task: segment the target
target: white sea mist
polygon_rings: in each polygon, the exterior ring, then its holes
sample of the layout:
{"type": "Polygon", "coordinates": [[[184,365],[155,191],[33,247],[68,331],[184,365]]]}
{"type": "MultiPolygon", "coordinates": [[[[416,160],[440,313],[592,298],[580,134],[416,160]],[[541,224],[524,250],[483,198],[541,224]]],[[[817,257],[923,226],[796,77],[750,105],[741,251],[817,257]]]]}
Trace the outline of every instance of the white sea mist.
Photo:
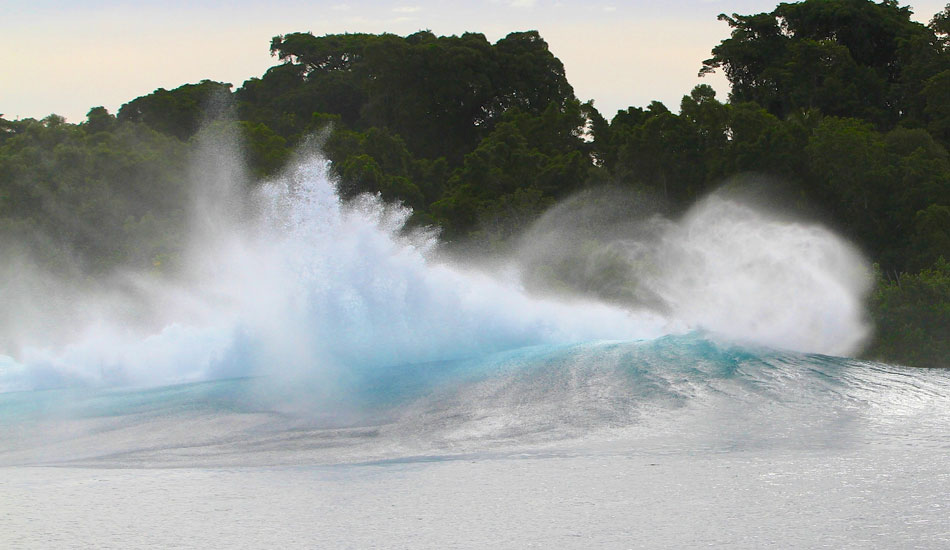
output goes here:
{"type": "Polygon", "coordinates": [[[769,214],[739,200],[715,194],[699,202],[681,218],[671,220],[592,190],[556,206],[525,232],[515,253],[482,266],[448,260],[432,230],[406,230],[409,210],[368,195],[343,203],[326,161],[317,153],[302,153],[283,175],[258,185],[249,185],[235,137],[221,131],[208,137],[195,163],[188,247],[178,274],[121,273],[91,288],[45,274],[25,257],[3,271],[5,289],[23,321],[5,329],[0,357],[0,391],[73,386],[145,386],[240,376],[256,376],[319,388],[318,394],[329,393],[352,377],[407,364],[462,359],[526,346],[608,340],[635,340],[699,330],[725,340],[806,352],[845,355],[857,352],[869,330],[862,304],[869,287],[868,264],[850,244],[821,226],[769,214]]]}

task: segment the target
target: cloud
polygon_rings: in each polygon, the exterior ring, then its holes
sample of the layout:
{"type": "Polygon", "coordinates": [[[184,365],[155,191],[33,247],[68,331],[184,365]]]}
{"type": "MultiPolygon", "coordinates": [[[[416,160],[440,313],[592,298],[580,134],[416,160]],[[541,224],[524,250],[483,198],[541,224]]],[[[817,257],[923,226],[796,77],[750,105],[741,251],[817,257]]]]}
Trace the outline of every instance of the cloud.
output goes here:
{"type": "Polygon", "coordinates": [[[418,12],[422,9],[418,6],[400,6],[392,9],[393,12],[398,13],[409,14],[418,12]]]}

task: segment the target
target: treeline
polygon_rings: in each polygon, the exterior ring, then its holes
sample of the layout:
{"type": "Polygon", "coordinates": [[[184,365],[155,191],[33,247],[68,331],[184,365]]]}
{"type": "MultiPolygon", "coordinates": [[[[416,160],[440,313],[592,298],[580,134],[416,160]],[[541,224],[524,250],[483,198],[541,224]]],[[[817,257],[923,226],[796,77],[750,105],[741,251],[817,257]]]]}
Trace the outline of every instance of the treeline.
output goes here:
{"type": "Polygon", "coordinates": [[[607,183],[658,198],[673,215],[734,175],[754,173],[783,182],[790,205],[811,206],[813,215],[859,243],[880,268],[871,307],[879,332],[868,353],[873,357],[927,366],[950,366],[950,66],[950,4],[926,26],[910,20],[910,9],[889,0],[807,0],[781,5],[768,14],[720,16],[733,30],[702,64],[701,73],[723,70],[733,86],[727,103],[718,99],[710,86],[700,85],[683,98],[676,112],[658,102],[616,113],[609,121],[590,104],[576,98],[560,63],[537,32],[513,33],[493,44],[479,33],[441,38],[425,31],[407,36],[353,34],[316,37],[302,32],[274,37],[270,50],[281,62],[233,91],[231,84],[206,81],[152,93],[124,104],[115,116],[95,107],[81,125],[65,124],[61,118],[0,122],[0,241],[28,244],[52,262],[79,266],[89,275],[123,266],[173,264],[181,239],[187,181],[187,156],[203,123],[216,118],[236,118],[244,137],[249,168],[261,177],[279,172],[296,146],[313,134],[321,135],[345,198],[368,191],[413,207],[415,224],[440,226],[445,241],[476,241],[486,248],[503,248],[516,232],[554,202],[582,188],[607,183]]]}

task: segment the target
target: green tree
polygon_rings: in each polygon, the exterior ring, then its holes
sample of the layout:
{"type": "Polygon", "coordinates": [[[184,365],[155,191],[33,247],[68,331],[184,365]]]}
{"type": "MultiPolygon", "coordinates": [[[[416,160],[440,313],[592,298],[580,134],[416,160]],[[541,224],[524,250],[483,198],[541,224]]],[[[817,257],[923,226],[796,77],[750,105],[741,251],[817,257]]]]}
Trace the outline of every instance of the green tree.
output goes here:
{"type": "Polygon", "coordinates": [[[83,126],[84,130],[90,133],[95,133],[99,132],[110,131],[115,127],[116,117],[112,115],[102,106],[91,108],[87,115],[87,119],[83,126]]]}
{"type": "Polygon", "coordinates": [[[626,127],[622,126],[624,119],[635,123],[638,116],[615,118],[611,125],[618,143],[616,162],[610,167],[614,178],[624,183],[641,185],[652,190],[676,208],[683,208],[708,188],[705,170],[704,139],[716,140],[716,128],[704,129],[687,117],[674,114],[662,103],[652,102],[640,123],[626,127]]]}
{"type": "Polygon", "coordinates": [[[922,104],[918,95],[924,81],[933,75],[950,67],[950,63],[933,29],[910,20],[911,10],[890,0],[877,3],[866,0],[806,0],[801,2],[779,4],[772,12],[746,16],[719,16],[733,28],[731,36],[713,49],[713,57],[704,61],[700,75],[722,69],[732,84],[730,99],[734,102],[756,102],[781,118],[802,110],[817,108],[827,115],[862,118],[888,129],[903,120],[913,124],[923,119],[922,104]]]}
{"type": "Polygon", "coordinates": [[[950,367],[950,262],[940,258],[932,268],[926,269],[915,275],[907,275],[888,280],[879,275],[879,281],[872,299],[872,308],[877,334],[868,355],[881,360],[902,362],[910,365],[936,367],[950,367]]]}
{"type": "Polygon", "coordinates": [[[241,120],[240,125],[246,146],[247,165],[260,177],[272,174],[280,170],[290,156],[290,150],[287,145],[287,140],[262,123],[254,123],[241,120]]]}
{"type": "Polygon", "coordinates": [[[945,146],[950,147],[950,68],[931,77],[926,81],[922,91],[924,99],[926,117],[928,121],[927,128],[934,137],[942,141],[945,146]]]}
{"type": "MultiPolygon", "coordinates": [[[[79,125],[66,124],[61,117],[51,116],[41,121],[27,120],[18,123],[18,132],[0,145],[0,246],[15,244],[29,251],[44,266],[58,270],[78,269],[85,274],[101,273],[122,266],[149,267],[157,255],[166,254],[180,247],[183,208],[187,195],[185,172],[185,147],[180,141],[158,133],[141,124],[117,123],[113,130],[89,131],[89,122],[79,125]],[[156,232],[149,240],[141,240],[146,225],[156,232]]],[[[103,113],[94,109],[92,120],[103,113]]]]}
{"type": "Polygon", "coordinates": [[[141,122],[160,132],[185,140],[194,135],[203,123],[220,117],[230,108],[230,84],[204,80],[197,84],[186,84],[170,91],[161,88],[148,95],[137,98],[123,105],[118,111],[117,119],[124,122],[141,122]]]}
{"type": "MultiPolygon", "coordinates": [[[[488,222],[497,227],[507,225],[499,220],[499,213],[508,212],[508,218],[525,217],[513,214],[513,205],[522,205],[537,211],[537,205],[566,195],[582,186],[587,180],[594,167],[588,144],[581,137],[586,123],[581,105],[574,100],[565,111],[553,102],[540,116],[512,109],[487,137],[466,157],[462,166],[452,174],[444,197],[432,205],[432,214],[443,228],[447,239],[460,239],[488,222]]],[[[510,235],[496,236],[500,240],[510,235]]]]}
{"type": "Polygon", "coordinates": [[[270,51],[284,63],[271,69],[260,79],[250,79],[236,93],[243,118],[264,123],[293,143],[310,130],[307,124],[314,112],[339,115],[343,124],[359,132],[375,126],[403,137],[414,157],[433,159],[445,157],[455,165],[485,136],[509,108],[539,114],[552,102],[564,108],[575,96],[565,77],[563,66],[536,31],[510,34],[492,46],[482,34],[466,33],[460,36],[438,37],[425,30],[408,36],[352,34],[317,37],[305,32],[274,37],[270,51]]]}
{"type": "Polygon", "coordinates": [[[941,40],[944,47],[948,46],[947,38],[950,38],[950,3],[948,3],[944,10],[934,15],[934,16],[928,25],[941,40]]]}

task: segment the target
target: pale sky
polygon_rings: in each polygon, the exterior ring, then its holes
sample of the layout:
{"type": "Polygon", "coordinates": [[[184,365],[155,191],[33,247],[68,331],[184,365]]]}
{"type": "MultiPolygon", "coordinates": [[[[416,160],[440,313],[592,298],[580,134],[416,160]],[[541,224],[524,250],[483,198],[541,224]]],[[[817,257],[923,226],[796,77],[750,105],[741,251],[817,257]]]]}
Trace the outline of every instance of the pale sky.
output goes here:
{"type": "MultiPolygon", "coordinates": [[[[729,88],[721,74],[699,78],[696,73],[715,45],[728,36],[729,27],[715,18],[720,12],[748,14],[773,10],[779,0],[668,0],[664,2],[539,0],[486,0],[470,2],[423,0],[292,0],[264,2],[256,0],[139,0],[0,0],[0,112],[8,119],[45,116],[54,112],[80,123],[90,108],[101,104],[114,113],[124,103],[162,87],[168,89],[207,78],[240,86],[246,79],[259,75],[279,61],[268,54],[271,36],[307,30],[316,35],[350,32],[407,34],[427,28],[439,36],[481,31],[492,43],[512,31],[538,30],[553,52],[564,63],[568,78],[580,100],[592,99],[608,120],[619,109],[660,100],[676,112],[681,97],[699,83],[712,84],[724,101],[729,88]]],[[[913,1],[915,19],[925,23],[946,5],[946,0],[913,1]]]]}

